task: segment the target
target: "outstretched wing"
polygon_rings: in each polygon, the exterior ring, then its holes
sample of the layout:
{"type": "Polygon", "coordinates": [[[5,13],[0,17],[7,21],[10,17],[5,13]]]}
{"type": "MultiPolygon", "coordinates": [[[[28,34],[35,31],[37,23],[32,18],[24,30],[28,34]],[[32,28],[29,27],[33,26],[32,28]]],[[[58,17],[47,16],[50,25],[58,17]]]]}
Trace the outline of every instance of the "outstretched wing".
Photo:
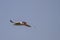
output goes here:
{"type": "Polygon", "coordinates": [[[30,25],[26,25],[24,26],[31,27],[30,25]]]}

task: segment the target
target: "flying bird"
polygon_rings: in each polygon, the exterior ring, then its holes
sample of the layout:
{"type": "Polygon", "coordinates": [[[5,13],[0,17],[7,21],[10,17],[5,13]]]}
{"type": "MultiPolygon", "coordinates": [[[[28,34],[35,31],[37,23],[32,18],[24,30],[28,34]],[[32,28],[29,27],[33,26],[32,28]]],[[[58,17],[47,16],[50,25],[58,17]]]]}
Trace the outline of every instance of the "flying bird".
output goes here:
{"type": "Polygon", "coordinates": [[[15,25],[21,25],[29,27],[32,27],[28,24],[26,24],[28,23],[24,21],[20,22],[14,22],[11,20],[9,21],[15,25]]]}

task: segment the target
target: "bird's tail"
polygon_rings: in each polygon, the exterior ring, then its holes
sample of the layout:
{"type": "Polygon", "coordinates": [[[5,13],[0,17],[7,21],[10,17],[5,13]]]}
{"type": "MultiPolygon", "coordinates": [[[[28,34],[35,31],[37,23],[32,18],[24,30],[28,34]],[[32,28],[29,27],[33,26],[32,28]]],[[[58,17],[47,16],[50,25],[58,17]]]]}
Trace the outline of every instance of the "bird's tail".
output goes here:
{"type": "Polygon", "coordinates": [[[10,21],[11,23],[15,23],[11,20],[10,21]]]}

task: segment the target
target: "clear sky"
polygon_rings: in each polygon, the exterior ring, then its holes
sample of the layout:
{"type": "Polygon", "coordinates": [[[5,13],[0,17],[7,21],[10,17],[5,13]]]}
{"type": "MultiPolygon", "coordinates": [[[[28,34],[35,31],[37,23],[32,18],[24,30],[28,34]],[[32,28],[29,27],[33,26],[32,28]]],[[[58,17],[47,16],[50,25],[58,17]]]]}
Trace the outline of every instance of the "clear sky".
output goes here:
{"type": "Polygon", "coordinates": [[[60,40],[60,0],[0,0],[0,40],[60,40]],[[16,26],[12,25],[9,21],[11,19],[16,22],[17,21],[26,21],[33,27],[29,28],[25,26],[16,26]]]}

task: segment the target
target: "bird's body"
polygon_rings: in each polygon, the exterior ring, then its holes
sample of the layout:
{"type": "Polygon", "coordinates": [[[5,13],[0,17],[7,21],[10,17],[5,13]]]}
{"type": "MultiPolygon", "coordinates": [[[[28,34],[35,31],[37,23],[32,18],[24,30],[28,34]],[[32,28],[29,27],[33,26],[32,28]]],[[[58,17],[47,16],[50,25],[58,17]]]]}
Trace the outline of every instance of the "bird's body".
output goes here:
{"type": "Polygon", "coordinates": [[[15,25],[24,25],[22,26],[32,27],[26,23],[28,22],[14,22],[11,20],[9,21],[15,25]]]}

